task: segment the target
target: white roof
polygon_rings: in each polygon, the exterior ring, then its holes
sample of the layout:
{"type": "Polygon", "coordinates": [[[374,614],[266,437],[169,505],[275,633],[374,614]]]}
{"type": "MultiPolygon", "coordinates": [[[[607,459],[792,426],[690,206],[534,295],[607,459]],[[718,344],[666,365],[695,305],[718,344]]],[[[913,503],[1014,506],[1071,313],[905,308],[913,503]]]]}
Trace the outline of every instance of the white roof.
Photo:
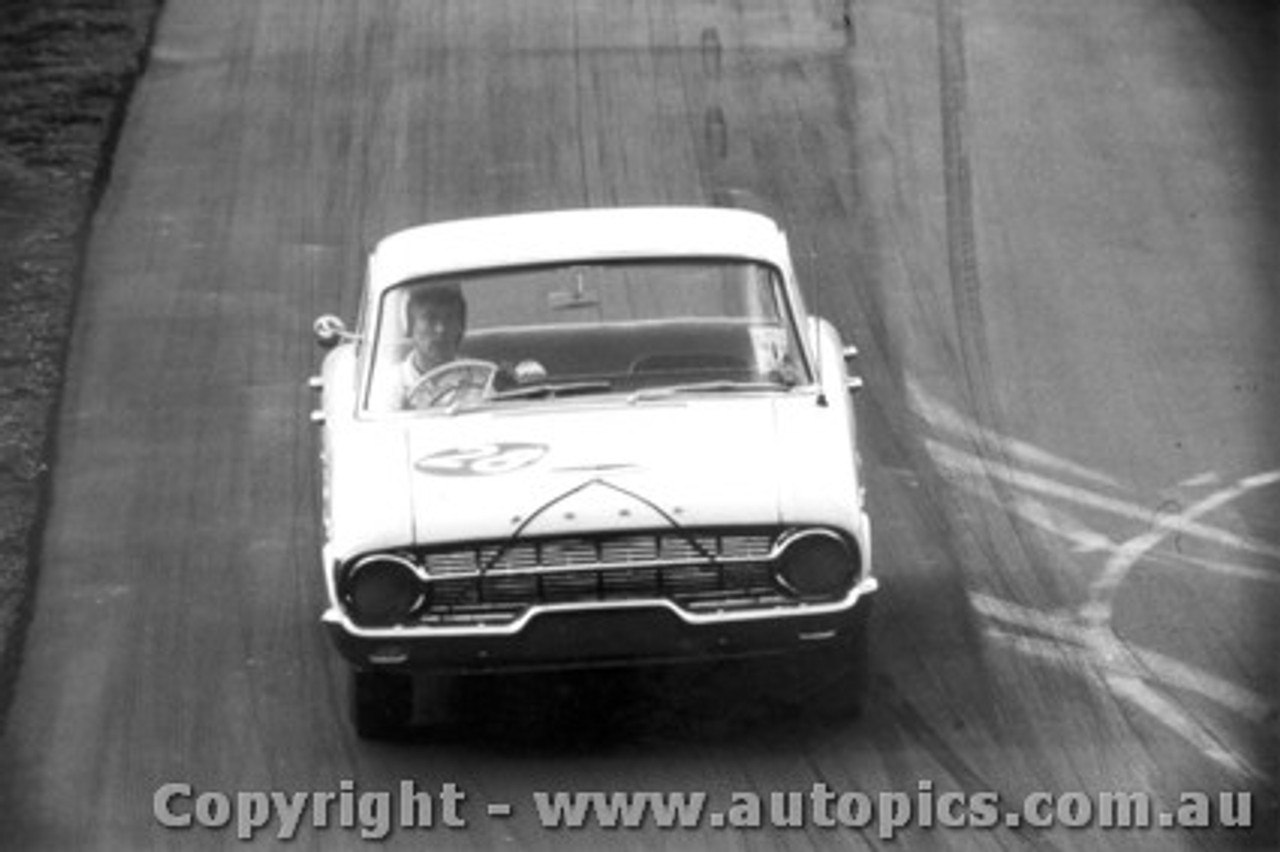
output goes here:
{"type": "Polygon", "coordinates": [[[775,222],[760,214],[734,209],[686,206],[603,208],[527,213],[441,222],[414,227],[389,235],[377,244],[371,257],[370,287],[376,292],[413,278],[475,269],[565,261],[677,256],[717,256],[756,259],[783,266],[788,262],[785,237],[775,222]]]}

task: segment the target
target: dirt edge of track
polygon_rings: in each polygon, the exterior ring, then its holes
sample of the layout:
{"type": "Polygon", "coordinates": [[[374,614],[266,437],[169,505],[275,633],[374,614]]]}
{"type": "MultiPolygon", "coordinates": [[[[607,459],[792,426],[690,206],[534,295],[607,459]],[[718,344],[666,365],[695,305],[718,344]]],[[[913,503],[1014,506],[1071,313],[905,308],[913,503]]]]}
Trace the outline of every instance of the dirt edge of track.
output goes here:
{"type": "Polygon", "coordinates": [[[163,0],[11,0],[0,12],[0,731],[6,719],[22,654],[23,638],[34,600],[44,515],[50,496],[50,471],[56,450],[54,437],[68,348],[93,213],[110,176],[112,156],[134,84],[145,67],[163,0]]]}

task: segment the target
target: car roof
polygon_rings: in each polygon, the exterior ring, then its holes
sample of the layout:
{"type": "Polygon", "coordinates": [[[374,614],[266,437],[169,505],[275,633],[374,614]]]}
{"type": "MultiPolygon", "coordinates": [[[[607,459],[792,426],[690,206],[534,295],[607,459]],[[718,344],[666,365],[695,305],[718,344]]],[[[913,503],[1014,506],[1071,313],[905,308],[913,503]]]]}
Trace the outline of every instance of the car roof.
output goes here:
{"type": "Polygon", "coordinates": [[[387,288],[411,279],[476,269],[573,261],[674,257],[738,257],[768,262],[783,268],[787,262],[786,237],[774,221],[758,213],[735,209],[686,206],[600,208],[524,213],[430,223],[396,232],[379,241],[370,258],[369,286],[374,295],[387,288]]]}

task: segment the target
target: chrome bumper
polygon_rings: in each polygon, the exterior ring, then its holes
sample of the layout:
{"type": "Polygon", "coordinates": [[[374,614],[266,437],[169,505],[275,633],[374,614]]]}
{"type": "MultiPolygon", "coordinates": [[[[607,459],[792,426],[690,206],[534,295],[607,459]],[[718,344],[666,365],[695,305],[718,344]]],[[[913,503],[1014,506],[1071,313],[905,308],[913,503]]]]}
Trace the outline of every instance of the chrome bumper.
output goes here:
{"type": "Polygon", "coordinates": [[[865,625],[878,583],[874,577],[863,578],[839,601],[820,604],[797,603],[755,610],[692,613],[662,599],[534,605],[510,623],[361,628],[334,606],[321,617],[339,651],[356,667],[438,671],[471,671],[585,667],[604,665],[633,665],[792,652],[807,646],[835,642],[865,625]]]}

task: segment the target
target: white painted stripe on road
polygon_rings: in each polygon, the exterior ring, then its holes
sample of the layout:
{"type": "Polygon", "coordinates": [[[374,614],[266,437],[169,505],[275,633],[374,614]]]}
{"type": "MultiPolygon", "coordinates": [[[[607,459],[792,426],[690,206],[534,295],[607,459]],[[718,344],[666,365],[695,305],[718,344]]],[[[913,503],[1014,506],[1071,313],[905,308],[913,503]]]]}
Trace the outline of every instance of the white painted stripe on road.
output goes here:
{"type": "Polygon", "coordinates": [[[1029,442],[1002,435],[976,423],[946,403],[929,394],[917,380],[909,374],[905,379],[909,405],[925,420],[935,427],[943,431],[969,438],[976,438],[999,446],[1010,455],[1027,463],[1073,475],[1084,480],[1106,485],[1119,489],[1121,484],[1111,476],[1050,452],[1029,442]]]}
{"type": "Polygon", "coordinates": [[[1081,553],[1088,553],[1113,550],[1116,546],[1111,538],[1086,526],[1071,514],[1047,505],[1033,498],[1020,495],[1015,498],[1012,508],[1020,517],[1051,534],[1070,542],[1074,551],[1081,553]]]}
{"type": "MultiPolygon", "coordinates": [[[[1002,436],[979,426],[929,394],[908,376],[909,404],[937,429],[996,447],[990,459],[931,438],[925,440],[926,449],[945,472],[964,474],[957,486],[1013,512],[1029,523],[1071,543],[1076,552],[1104,552],[1109,554],[1101,574],[1091,583],[1089,599],[1078,614],[1046,613],[976,592],[969,595],[975,611],[990,621],[987,636],[1022,653],[1100,676],[1116,697],[1146,712],[1213,761],[1239,775],[1266,778],[1251,761],[1171,697],[1153,690],[1153,684],[1199,695],[1274,733],[1277,709],[1260,694],[1158,652],[1132,647],[1119,638],[1111,625],[1115,593],[1136,564],[1150,556],[1166,563],[1175,557],[1152,552],[1175,533],[1280,561],[1280,546],[1202,523],[1201,518],[1256,489],[1280,483],[1280,470],[1260,472],[1219,489],[1181,511],[1165,515],[1133,502],[1014,467],[1002,459],[1007,457],[1117,488],[1115,480],[1026,443],[1002,436]],[[1089,527],[1072,514],[1041,502],[1030,494],[1052,497],[1142,523],[1144,532],[1120,543],[1089,527]],[[1013,496],[998,494],[990,483],[1004,480],[1022,492],[1013,496]]],[[[1194,560],[1194,564],[1217,575],[1280,583],[1277,574],[1220,561],[1194,560]]],[[[1221,482],[1217,472],[1210,471],[1182,480],[1180,488],[1210,487],[1221,482]]]]}
{"type": "Polygon", "coordinates": [[[1011,633],[997,626],[989,625],[984,632],[987,638],[1024,655],[1061,664],[1069,664],[1076,668],[1093,670],[1102,668],[1104,662],[1091,653],[1087,649],[1068,640],[1053,640],[1021,634],[1011,633]]]}
{"type": "Polygon", "coordinates": [[[1008,644],[1015,644],[1020,651],[1046,656],[1045,649],[1052,649],[1060,654],[1069,649],[1056,643],[1072,643],[1079,646],[1078,652],[1094,664],[1119,674],[1152,680],[1164,685],[1200,695],[1256,724],[1268,725],[1277,717],[1277,708],[1260,694],[1156,651],[1138,648],[1123,642],[1108,628],[1088,628],[1061,616],[1049,614],[979,594],[971,594],[971,599],[979,613],[1005,625],[1036,632],[1040,636],[1018,636],[997,625],[988,626],[988,635],[1008,644]]]}
{"type": "Polygon", "coordinates": [[[1113,694],[1125,699],[1142,709],[1194,746],[1208,758],[1236,774],[1260,780],[1267,780],[1267,775],[1242,754],[1232,748],[1200,722],[1189,715],[1169,699],[1155,692],[1143,681],[1134,677],[1112,675],[1106,678],[1113,694]]]}
{"type": "Polygon", "coordinates": [[[1235,578],[1280,585],[1280,573],[1250,566],[1192,556],[1178,552],[1163,551],[1149,554],[1148,558],[1160,561],[1174,567],[1191,567],[1235,578]]]}
{"type": "MultiPolygon", "coordinates": [[[[1135,657],[1147,678],[1155,680],[1163,685],[1198,694],[1238,714],[1251,722],[1261,725],[1271,725],[1276,718],[1277,708],[1262,695],[1181,661],[1152,650],[1125,645],[1125,651],[1135,657]]],[[[1113,635],[1111,641],[1121,643],[1113,635]]]]}
{"type": "Polygon", "coordinates": [[[1104,624],[1110,621],[1115,591],[1123,582],[1134,565],[1173,531],[1182,530],[1202,516],[1210,513],[1256,489],[1280,482],[1280,470],[1246,477],[1231,487],[1221,489],[1207,496],[1179,513],[1159,518],[1153,530],[1123,542],[1108,560],[1103,572],[1090,586],[1090,601],[1082,610],[1082,616],[1088,624],[1104,624]]]}
{"type": "MultiPolygon", "coordinates": [[[[1119,697],[1129,700],[1156,718],[1211,759],[1241,774],[1264,777],[1248,759],[1223,745],[1221,738],[1208,734],[1204,725],[1189,717],[1181,707],[1156,693],[1145,681],[1155,674],[1168,674],[1155,671],[1168,661],[1183,669],[1183,664],[1165,659],[1152,668],[1145,659],[1140,663],[1133,659],[1134,655],[1145,657],[1152,652],[1141,652],[1101,655],[1097,650],[1030,636],[1009,633],[998,627],[990,626],[986,632],[987,637],[1020,654],[1070,668],[1074,673],[1093,672],[1119,697]]],[[[1219,701],[1255,722],[1267,722],[1271,710],[1261,698],[1233,685],[1215,695],[1206,693],[1206,681],[1223,682],[1209,676],[1192,681],[1189,690],[1219,701]]]]}
{"type": "Polygon", "coordinates": [[[1159,517],[1150,509],[1134,502],[1106,496],[1083,488],[1062,483],[1039,475],[1018,470],[998,462],[986,461],[933,439],[926,439],[925,443],[929,452],[945,470],[981,477],[992,476],[1029,491],[1055,497],[1162,528],[1169,531],[1280,560],[1280,547],[1183,518],[1178,515],[1159,517]]]}
{"type": "Polygon", "coordinates": [[[975,610],[981,615],[1007,625],[1033,631],[1060,641],[1067,641],[1083,645],[1089,641],[1088,631],[1071,616],[1046,613],[978,592],[971,592],[968,597],[975,610]]]}
{"type": "Polygon", "coordinates": [[[1179,487],[1188,488],[1205,487],[1216,484],[1220,481],[1219,475],[1213,471],[1209,471],[1193,476],[1179,483],[1179,487]]]}
{"type": "MultiPolygon", "coordinates": [[[[1120,546],[1105,535],[1089,528],[1069,513],[1043,503],[1034,498],[1017,496],[1011,508],[1020,517],[1035,526],[1070,543],[1076,553],[1112,553],[1120,546]]],[[[1170,567],[1204,571],[1236,579],[1280,585],[1280,572],[1221,560],[1193,556],[1170,550],[1151,550],[1143,557],[1150,562],[1158,562],[1170,567]]],[[[967,488],[970,492],[987,499],[994,505],[1006,507],[991,488],[978,484],[975,479],[973,486],[967,488]]]]}

